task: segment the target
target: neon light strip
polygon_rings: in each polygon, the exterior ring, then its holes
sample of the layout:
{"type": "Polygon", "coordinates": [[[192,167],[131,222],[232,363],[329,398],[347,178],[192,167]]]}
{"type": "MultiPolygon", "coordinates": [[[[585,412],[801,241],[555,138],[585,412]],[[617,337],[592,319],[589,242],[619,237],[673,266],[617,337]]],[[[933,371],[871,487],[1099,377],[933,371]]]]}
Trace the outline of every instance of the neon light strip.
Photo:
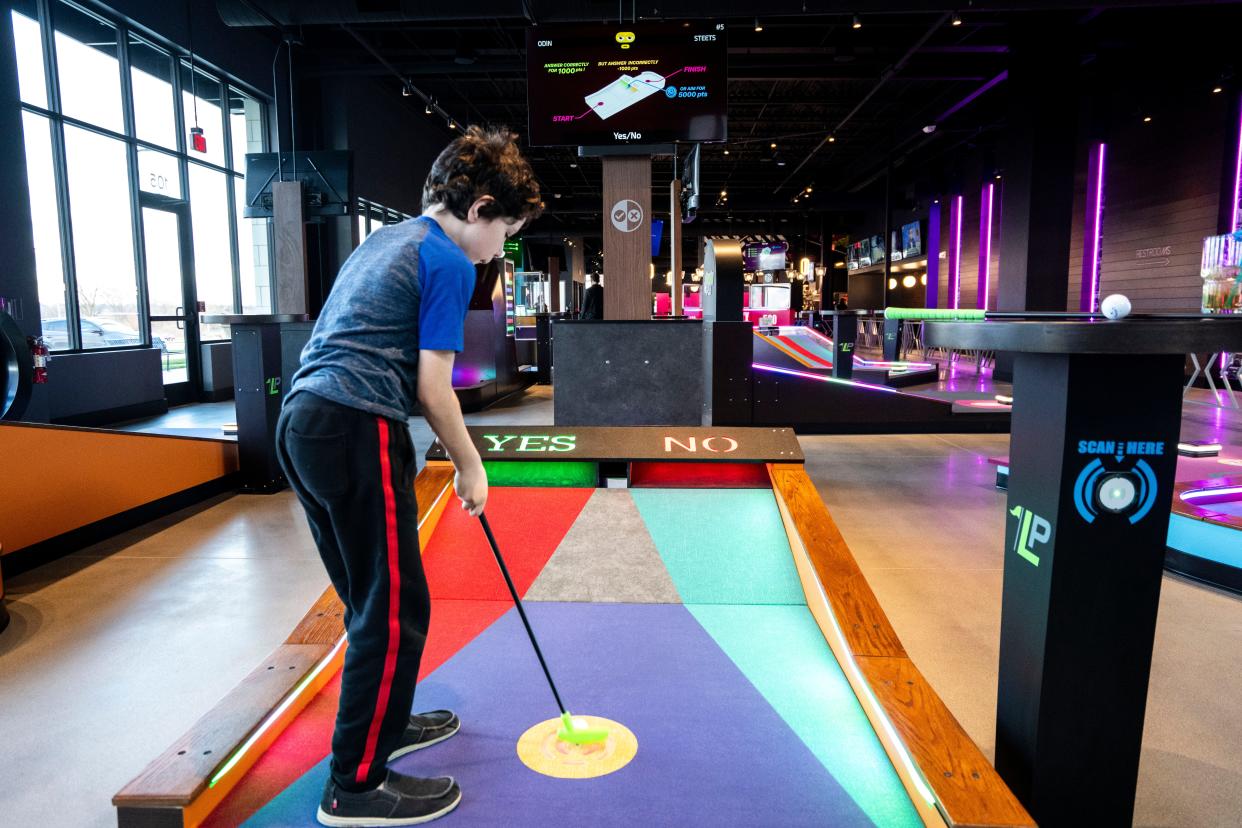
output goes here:
{"type": "Polygon", "coordinates": [[[445,486],[435,500],[432,505],[417,524],[416,531],[420,531],[424,524],[435,511],[436,507],[452,487],[451,481],[445,485],[445,486]]]}
{"type": "Polygon", "coordinates": [[[928,279],[925,304],[927,308],[937,308],[940,285],[940,264],[939,260],[940,250],[940,206],[938,198],[929,208],[927,243],[927,275],[928,279]]]}
{"type": "MultiPolygon", "coordinates": [[[[344,635],[326,656],[299,683],[277,708],[270,713],[254,732],[234,753],[209,782],[208,788],[213,787],[235,767],[241,759],[265,733],[301,695],[305,689],[333,660],[346,643],[344,635]]],[[[446,484],[418,525],[416,530],[421,530],[424,523],[435,511],[436,506],[452,488],[451,484],[446,484]]]]}
{"type": "Polygon", "coordinates": [[[949,254],[949,282],[948,289],[950,294],[947,299],[953,309],[959,309],[961,235],[963,197],[959,195],[954,198],[950,211],[951,243],[949,254]]]}
{"type": "Polygon", "coordinates": [[[1084,248],[1084,258],[1082,272],[1082,284],[1080,290],[1080,311],[1086,313],[1095,312],[1099,288],[1099,256],[1102,226],[1103,184],[1106,144],[1100,143],[1093,147],[1089,155],[1088,211],[1086,233],[1088,242],[1084,248]]]}
{"type": "Polygon", "coordinates": [[[854,680],[851,684],[856,688],[861,688],[891,742],[895,747],[908,776],[920,794],[930,807],[937,808],[937,797],[924,780],[921,771],[914,762],[883,706],[875,696],[868,681],[859,668],[827,595],[816,573],[809,579],[814,583],[822,604],[828,610],[824,613],[830,621],[841,652],[845,654],[844,665],[851,674],[854,680]]]}
{"type": "Polygon", "coordinates": [[[236,766],[241,759],[260,739],[265,733],[301,695],[305,689],[335,658],[347,641],[343,635],[333,648],[299,683],[277,708],[271,712],[263,722],[210,780],[208,787],[212,788],[236,766]]]}
{"type": "Polygon", "coordinates": [[[892,393],[900,393],[897,389],[869,384],[821,374],[816,374],[757,363],[752,363],[752,368],[770,372],[785,374],[814,380],[847,385],[892,393]]]}
{"type": "Polygon", "coordinates": [[[1239,203],[1242,199],[1242,119],[1239,121],[1239,133],[1235,169],[1235,182],[1233,196],[1233,216],[1232,229],[1235,231],[1242,228],[1242,207],[1239,203]]]}
{"type": "Polygon", "coordinates": [[[990,271],[990,260],[993,212],[994,182],[989,182],[984,185],[981,196],[980,219],[979,269],[977,293],[977,307],[985,311],[988,306],[990,271]]]}
{"type": "Polygon", "coordinates": [[[1242,495],[1242,486],[1234,486],[1232,487],[1227,487],[1200,489],[1186,491],[1180,495],[1181,500],[1188,502],[1199,499],[1210,498],[1216,498],[1233,495],[1242,495]]]}

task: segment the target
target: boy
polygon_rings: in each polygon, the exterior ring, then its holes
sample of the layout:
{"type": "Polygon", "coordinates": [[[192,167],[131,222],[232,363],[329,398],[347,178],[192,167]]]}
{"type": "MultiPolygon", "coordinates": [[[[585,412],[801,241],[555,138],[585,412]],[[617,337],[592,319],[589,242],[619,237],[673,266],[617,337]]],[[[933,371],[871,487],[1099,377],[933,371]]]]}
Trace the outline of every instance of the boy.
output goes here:
{"type": "Polygon", "coordinates": [[[413,483],[417,465],[407,423],[416,402],[455,465],[454,489],[471,516],[482,514],[489,490],[482,462],[468,435],[451,381],[455,353],[463,349],[464,323],[476,277],[474,265],[503,255],[502,243],[542,210],[537,181],[510,133],[472,127],[441,152],[424,184],[421,216],[375,232],[344,263],[305,349],[277,427],[278,453],[289,482],[303,506],[327,572],[344,606],[348,642],[332,746],[331,770],[316,817],[327,826],[385,826],[423,823],[452,811],[462,792],[452,778],[419,779],[387,770],[389,760],[451,737],[461,725],[451,710],[410,715],[431,604],[420,557],[413,483]]]}

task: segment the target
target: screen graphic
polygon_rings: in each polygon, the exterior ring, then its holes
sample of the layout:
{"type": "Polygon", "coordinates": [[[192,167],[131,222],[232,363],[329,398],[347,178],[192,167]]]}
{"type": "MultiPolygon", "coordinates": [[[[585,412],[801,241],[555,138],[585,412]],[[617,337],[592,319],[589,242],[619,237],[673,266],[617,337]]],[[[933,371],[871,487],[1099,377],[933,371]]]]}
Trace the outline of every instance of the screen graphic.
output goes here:
{"type": "Polygon", "coordinates": [[[725,24],[710,22],[591,26],[541,26],[527,29],[529,140],[532,145],[612,146],[633,143],[667,143],[677,141],[720,141],[726,139],[727,65],[725,24]]]}

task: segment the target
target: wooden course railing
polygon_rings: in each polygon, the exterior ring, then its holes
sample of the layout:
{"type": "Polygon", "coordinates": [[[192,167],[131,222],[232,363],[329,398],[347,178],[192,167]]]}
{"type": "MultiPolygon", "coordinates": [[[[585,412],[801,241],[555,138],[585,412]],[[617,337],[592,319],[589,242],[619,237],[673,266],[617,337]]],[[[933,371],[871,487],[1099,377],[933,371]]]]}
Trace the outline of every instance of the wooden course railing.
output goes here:
{"type": "MultiPolygon", "coordinates": [[[[119,828],[188,828],[199,825],[235,786],[237,782],[324,685],[336,674],[344,660],[343,607],[334,589],[329,586],[286,640],[188,731],[113,797],[119,828]]],[[[452,466],[446,463],[430,463],[419,473],[414,486],[419,509],[420,548],[424,548],[449,499],[453,478],[452,466]]]]}
{"type": "Polygon", "coordinates": [[[962,827],[1035,826],[1034,821],[910,659],[802,464],[769,464],[769,471],[810,609],[926,825],[962,827]]]}

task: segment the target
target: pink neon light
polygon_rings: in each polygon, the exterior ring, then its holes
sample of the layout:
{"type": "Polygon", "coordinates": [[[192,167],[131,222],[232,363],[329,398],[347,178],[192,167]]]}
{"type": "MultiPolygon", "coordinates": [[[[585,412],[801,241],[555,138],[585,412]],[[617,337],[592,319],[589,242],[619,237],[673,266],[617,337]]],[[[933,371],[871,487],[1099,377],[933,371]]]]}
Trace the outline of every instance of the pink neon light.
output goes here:
{"type": "Polygon", "coordinates": [[[1101,233],[1103,178],[1105,163],[1105,143],[1099,143],[1097,154],[1096,185],[1096,201],[1094,211],[1093,234],[1091,253],[1092,264],[1090,270],[1091,280],[1089,308],[1082,309],[1087,312],[1095,312],[1099,286],[1099,252],[1101,233]]]}
{"type": "Polygon", "coordinates": [[[1229,502],[1236,499],[1235,495],[1242,495],[1242,486],[1235,486],[1231,487],[1225,487],[1198,489],[1184,492],[1179,497],[1184,501],[1203,500],[1210,503],[1217,502],[1229,502]]]}
{"type": "Polygon", "coordinates": [[[956,220],[954,229],[953,248],[951,252],[952,263],[951,282],[953,294],[952,299],[952,309],[959,309],[960,293],[960,265],[961,243],[962,207],[963,197],[959,195],[955,197],[953,214],[954,212],[956,220]]]}
{"type": "Polygon", "coordinates": [[[992,231],[993,203],[994,184],[988,181],[984,188],[984,204],[982,216],[980,235],[981,243],[980,247],[979,290],[979,308],[986,310],[988,306],[988,301],[990,274],[990,247],[992,231]]]}
{"type": "Polygon", "coordinates": [[[1233,196],[1233,231],[1242,228],[1242,211],[1239,207],[1239,202],[1242,198],[1242,119],[1239,123],[1239,134],[1235,168],[1235,184],[1233,196]]]}

